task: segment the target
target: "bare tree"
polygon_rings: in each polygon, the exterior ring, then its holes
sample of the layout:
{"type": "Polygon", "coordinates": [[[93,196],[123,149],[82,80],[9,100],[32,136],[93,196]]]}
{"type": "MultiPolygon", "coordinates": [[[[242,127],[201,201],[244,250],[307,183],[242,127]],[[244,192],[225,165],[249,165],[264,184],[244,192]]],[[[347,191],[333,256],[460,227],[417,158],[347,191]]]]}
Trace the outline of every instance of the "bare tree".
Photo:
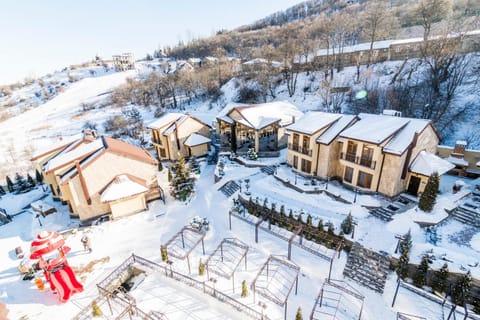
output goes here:
{"type": "Polygon", "coordinates": [[[421,23],[424,31],[423,34],[424,41],[427,41],[430,35],[431,31],[432,24],[441,20],[449,15],[452,11],[452,0],[419,0],[414,10],[414,15],[421,23]]]}
{"type": "Polygon", "coordinates": [[[367,3],[362,17],[363,25],[363,33],[370,43],[369,53],[367,67],[373,62],[373,48],[374,42],[384,38],[389,35],[396,23],[396,19],[391,10],[387,6],[385,0],[374,0],[367,3]]]}

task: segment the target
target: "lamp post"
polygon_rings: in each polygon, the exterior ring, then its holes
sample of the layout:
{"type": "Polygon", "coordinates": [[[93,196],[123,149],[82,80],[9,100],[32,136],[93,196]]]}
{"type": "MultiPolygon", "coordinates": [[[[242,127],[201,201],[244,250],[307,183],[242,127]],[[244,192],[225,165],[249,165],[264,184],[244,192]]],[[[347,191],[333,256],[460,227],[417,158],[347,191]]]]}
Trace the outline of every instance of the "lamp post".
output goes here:
{"type": "Polygon", "coordinates": [[[327,175],[326,188],[324,189],[328,190],[329,178],[327,175]]]}
{"type": "Polygon", "coordinates": [[[217,279],[212,277],[209,279],[212,283],[213,285],[213,295],[216,296],[216,292],[215,285],[217,281],[217,279]]]}
{"type": "Polygon", "coordinates": [[[170,277],[174,278],[173,277],[173,272],[172,267],[173,261],[169,260],[168,260],[165,262],[169,265],[170,273],[170,277]]]}
{"type": "Polygon", "coordinates": [[[351,236],[352,240],[354,238],[355,228],[358,224],[358,223],[354,221],[352,224],[352,231],[351,236]]]}
{"type": "Polygon", "coordinates": [[[357,196],[358,190],[358,188],[355,188],[354,191],[354,198],[353,203],[356,203],[357,196]]]}
{"type": "Polygon", "coordinates": [[[259,300],[258,304],[261,308],[261,319],[263,320],[264,318],[264,310],[265,310],[267,306],[264,302],[260,301],[259,300]]]}

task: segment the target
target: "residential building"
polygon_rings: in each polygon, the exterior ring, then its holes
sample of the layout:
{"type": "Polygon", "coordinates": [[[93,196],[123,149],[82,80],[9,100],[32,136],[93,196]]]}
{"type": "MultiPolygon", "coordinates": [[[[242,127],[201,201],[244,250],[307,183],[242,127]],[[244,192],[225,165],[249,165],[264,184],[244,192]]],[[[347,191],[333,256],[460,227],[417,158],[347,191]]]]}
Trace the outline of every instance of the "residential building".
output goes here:
{"type": "Polygon", "coordinates": [[[185,157],[194,156],[199,157],[208,154],[210,147],[210,142],[211,127],[207,124],[192,115],[179,113],[168,113],[146,126],[151,130],[152,142],[156,150],[158,159],[176,160],[181,156],[185,157]]]}
{"type": "Polygon", "coordinates": [[[344,184],[363,191],[380,193],[390,196],[394,196],[406,190],[415,195],[421,192],[424,180],[415,175],[411,166],[421,151],[425,151],[433,156],[436,152],[436,147],[440,139],[431,121],[422,119],[406,118],[395,116],[366,114],[362,113],[358,115],[359,120],[340,134],[342,148],[339,159],[342,173],[341,178],[344,184]]]}
{"type": "Polygon", "coordinates": [[[281,101],[261,104],[247,105],[228,105],[221,111],[217,117],[217,131],[220,136],[221,146],[223,150],[228,150],[235,151],[239,154],[245,154],[251,147],[261,156],[277,156],[279,150],[287,146],[286,127],[294,122],[304,114],[297,107],[286,101],[281,101]],[[236,141],[236,145],[232,147],[232,140],[236,141]]]}
{"type": "Polygon", "coordinates": [[[32,158],[43,172],[45,183],[49,185],[54,198],[68,204],[71,214],[83,221],[91,219],[106,213],[111,213],[113,219],[147,209],[147,202],[160,197],[160,190],[156,178],[157,162],[146,150],[119,140],[104,136],[97,136],[94,131],[84,130],[82,138],[59,144],[50,149],[42,151],[32,158]]]}
{"type": "Polygon", "coordinates": [[[287,127],[288,141],[287,163],[296,171],[302,174],[317,176],[326,179],[337,176],[341,176],[339,160],[342,144],[338,139],[339,134],[345,129],[356,121],[356,116],[321,112],[308,112],[297,121],[287,127]]]}
{"type": "Polygon", "coordinates": [[[132,69],[136,68],[135,67],[135,63],[134,58],[132,53],[122,53],[124,54],[114,55],[112,57],[113,61],[113,65],[116,71],[124,71],[132,69]]]}

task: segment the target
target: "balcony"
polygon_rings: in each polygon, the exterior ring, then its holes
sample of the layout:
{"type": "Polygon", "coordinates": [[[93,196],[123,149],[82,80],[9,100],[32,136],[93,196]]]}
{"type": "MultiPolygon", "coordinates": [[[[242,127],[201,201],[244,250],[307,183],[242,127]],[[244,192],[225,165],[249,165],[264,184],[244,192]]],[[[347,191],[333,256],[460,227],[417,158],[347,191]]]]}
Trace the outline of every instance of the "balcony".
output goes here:
{"type": "Polygon", "coordinates": [[[372,161],[371,159],[365,158],[361,158],[352,153],[343,153],[343,151],[340,155],[340,159],[343,160],[356,164],[357,164],[370,169],[375,170],[376,165],[376,161],[372,161]]]}
{"type": "Polygon", "coordinates": [[[297,144],[288,143],[288,149],[294,151],[295,151],[308,156],[312,156],[312,149],[306,148],[308,147],[303,147],[297,144]]]}

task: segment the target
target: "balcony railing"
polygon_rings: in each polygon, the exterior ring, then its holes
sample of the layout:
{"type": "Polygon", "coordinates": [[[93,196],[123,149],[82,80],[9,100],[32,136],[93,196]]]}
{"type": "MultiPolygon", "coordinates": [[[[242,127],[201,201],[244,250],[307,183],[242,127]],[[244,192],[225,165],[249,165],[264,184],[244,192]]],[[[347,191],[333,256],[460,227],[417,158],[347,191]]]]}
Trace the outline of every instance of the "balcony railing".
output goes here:
{"type": "Polygon", "coordinates": [[[376,161],[366,158],[361,158],[352,153],[343,153],[343,151],[340,155],[340,159],[354,163],[368,168],[374,170],[376,166],[376,161]]]}
{"type": "Polygon", "coordinates": [[[308,147],[303,147],[297,144],[288,143],[288,149],[294,151],[301,153],[305,155],[312,156],[312,149],[306,148],[308,147]]]}

